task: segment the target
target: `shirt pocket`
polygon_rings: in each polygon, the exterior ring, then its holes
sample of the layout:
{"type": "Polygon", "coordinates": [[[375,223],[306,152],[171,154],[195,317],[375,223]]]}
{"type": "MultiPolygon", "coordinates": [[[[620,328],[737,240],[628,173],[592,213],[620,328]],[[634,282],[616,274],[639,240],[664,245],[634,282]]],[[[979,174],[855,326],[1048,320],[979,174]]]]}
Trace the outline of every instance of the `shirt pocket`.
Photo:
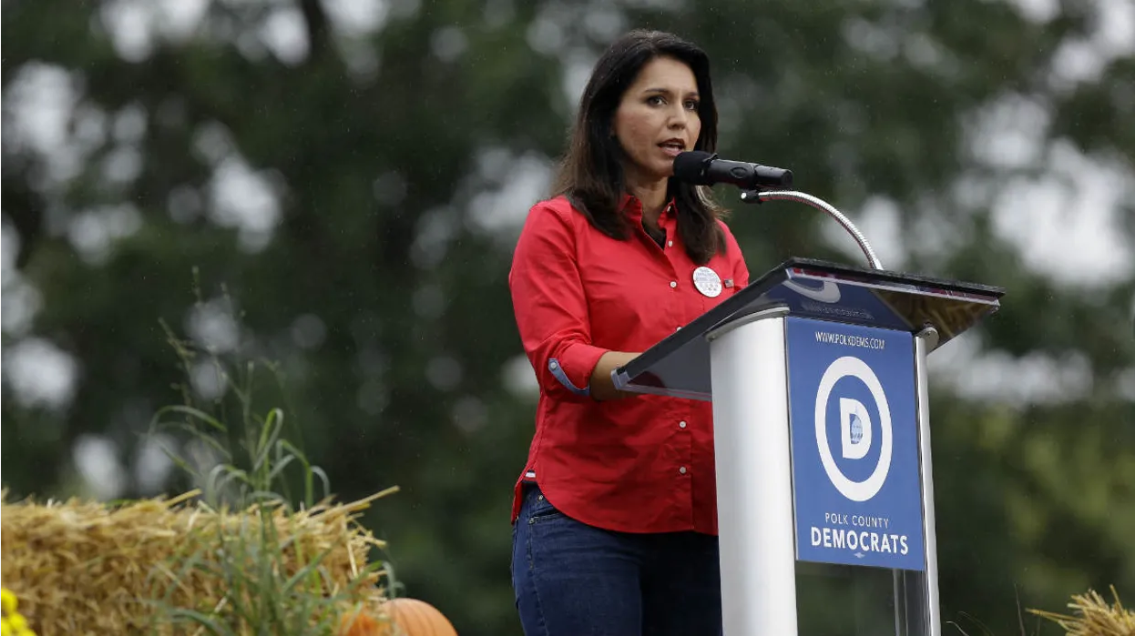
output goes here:
{"type": "Polygon", "coordinates": [[[636,350],[649,345],[669,332],[673,314],[681,315],[680,299],[675,295],[672,278],[654,268],[631,262],[621,267],[617,264],[601,264],[584,273],[584,286],[587,297],[590,326],[594,345],[617,350],[636,350]]]}

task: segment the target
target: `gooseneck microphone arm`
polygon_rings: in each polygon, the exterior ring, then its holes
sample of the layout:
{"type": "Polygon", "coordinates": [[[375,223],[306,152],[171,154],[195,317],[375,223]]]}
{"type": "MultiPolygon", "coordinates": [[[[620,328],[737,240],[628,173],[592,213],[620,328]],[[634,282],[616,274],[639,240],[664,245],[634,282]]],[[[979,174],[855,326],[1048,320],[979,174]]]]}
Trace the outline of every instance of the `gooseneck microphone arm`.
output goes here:
{"type": "Polygon", "coordinates": [[[855,240],[873,269],[882,270],[883,266],[865,237],[851,220],[833,206],[814,196],[799,191],[767,191],[745,190],[741,193],[741,200],[746,203],[759,203],[772,200],[785,200],[803,203],[817,209],[824,211],[837,221],[855,240]]]}
{"type": "Polygon", "coordinates": [[[742,189],[741,200],[747,203],[760,203],[767,200],[788,200],[804,203],[828,213],[855,239],[873,269],[882,270],[883,266],[864,236],[846,216],[829,204],[809,194],[790,190],[793,183],[793,176],[790,170],[750,163],[720,159],[716,153],[695,150],[679,153],[674,161],[674,176],[678,179],[692,184],[711,186],[718,183],[730,184],[742,189]]]}

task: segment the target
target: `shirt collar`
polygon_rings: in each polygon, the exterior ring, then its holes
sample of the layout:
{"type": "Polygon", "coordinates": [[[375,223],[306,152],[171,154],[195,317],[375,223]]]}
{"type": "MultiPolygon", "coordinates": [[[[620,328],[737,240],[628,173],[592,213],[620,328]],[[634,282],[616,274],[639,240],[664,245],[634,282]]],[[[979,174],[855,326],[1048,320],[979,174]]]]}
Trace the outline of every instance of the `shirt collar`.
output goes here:
{"type": "MultiPolygon", "coordinates": [[[[642,212],[642,205],[640,200],[636,197],[628,193],[624,193],[621,198],[619,207],[620,211],[625,211],[634,219],[641,218],[642,212]]],[[[676,209],[677,207],[676,198],[671,197],[669,201],[660,214],[659,221],[661,222],[671,218],[676,218],[676,209]]]]}

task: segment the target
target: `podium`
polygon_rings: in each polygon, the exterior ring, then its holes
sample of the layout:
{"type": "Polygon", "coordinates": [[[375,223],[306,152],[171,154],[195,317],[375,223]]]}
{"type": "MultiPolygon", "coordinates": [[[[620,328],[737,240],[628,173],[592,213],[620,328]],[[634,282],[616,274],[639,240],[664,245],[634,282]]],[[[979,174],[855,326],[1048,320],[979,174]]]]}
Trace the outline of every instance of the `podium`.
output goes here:
{"type": "Polygon", "coordinates": [[[612,373],[617,388],[627,391],[713,401],[723,619],[725,636],[794,636],[798,634],[797,564],[813,564],[889,573],[895,635],[941,635],[926,356],[997,310],[1003,289],[792,257],[612,373]]]}

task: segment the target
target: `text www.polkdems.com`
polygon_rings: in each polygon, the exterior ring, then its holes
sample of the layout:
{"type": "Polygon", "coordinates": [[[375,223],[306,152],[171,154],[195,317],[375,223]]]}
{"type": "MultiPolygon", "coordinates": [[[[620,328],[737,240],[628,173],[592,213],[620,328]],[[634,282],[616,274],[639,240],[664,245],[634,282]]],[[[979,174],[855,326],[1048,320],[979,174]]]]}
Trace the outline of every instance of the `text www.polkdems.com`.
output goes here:
{"type": "Polygon", "coordinates": [[[817,342],[828,344],[833,344],[879,350],[884,349],[885,341],[879,338],[875,338],[835,333],[817,331],[815,334],[817,342]]]}

